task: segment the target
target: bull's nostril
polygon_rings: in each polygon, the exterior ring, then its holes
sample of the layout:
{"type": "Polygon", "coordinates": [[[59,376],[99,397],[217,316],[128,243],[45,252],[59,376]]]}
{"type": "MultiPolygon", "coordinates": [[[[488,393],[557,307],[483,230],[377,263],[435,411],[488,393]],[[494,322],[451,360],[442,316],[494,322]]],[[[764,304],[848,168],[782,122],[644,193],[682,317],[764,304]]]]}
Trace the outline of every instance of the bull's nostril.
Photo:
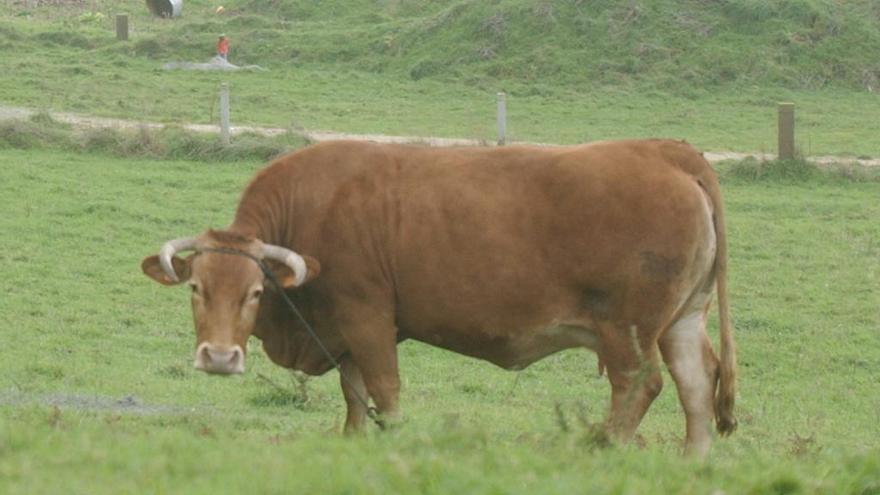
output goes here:
{"type": "Polygon", "coordinates": [[[236,365],[241,361],[242,357],[242,352],[240,349],[236,348],[232,351],[232,354],[229,360],[229,364],[232,365],[236,365]]]}
{"type": "Polygon", "coordinates": [[[244,371],[244,354],[242,349],[238,346],[228,347],[203,343],[198,346],[196,353],[195,368],[212,373],[224,374],[241,373],[244,371]]]}
{"type": "Polygon", "coordinates": [[[207,347],[203,347],[200,351],[199,356],[202,363],[206,365],[212,363],[212,354],[207,347]]]}

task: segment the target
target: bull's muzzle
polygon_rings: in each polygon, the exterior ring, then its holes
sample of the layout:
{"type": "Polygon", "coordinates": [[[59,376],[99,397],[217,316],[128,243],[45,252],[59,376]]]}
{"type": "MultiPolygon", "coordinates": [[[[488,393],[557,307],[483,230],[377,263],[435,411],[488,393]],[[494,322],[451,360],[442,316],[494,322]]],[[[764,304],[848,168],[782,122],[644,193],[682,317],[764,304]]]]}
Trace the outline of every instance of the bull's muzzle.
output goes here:
{"type": "Polygon", "coordinates": [[[197,347],[195,357],[194,368],[213,374],[239,374],[244,372],[244,353],[239,345],[229,346],[215,345],[207,342],[203,342],[197,347]]]}

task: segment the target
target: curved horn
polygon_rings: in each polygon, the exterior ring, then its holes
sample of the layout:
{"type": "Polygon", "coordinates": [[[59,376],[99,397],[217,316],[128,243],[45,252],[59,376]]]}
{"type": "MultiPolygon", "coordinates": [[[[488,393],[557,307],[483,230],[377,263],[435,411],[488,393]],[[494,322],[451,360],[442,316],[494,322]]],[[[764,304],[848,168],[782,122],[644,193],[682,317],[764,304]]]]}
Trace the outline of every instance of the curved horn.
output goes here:
{"type": "Polygon", "coordinates": [[[264,259],[270,259],[281,262],[290,268],[294,274],[294,285],[298,286],[302,284],[306,277],[308,269],[304,260],[300,255],[289,249],[274,245],[264,244],[262,250],[264,259]]]}
{"type": "Polygon", "coordinates": [[[177,252],[196,249],[198,245],[197,238],[193,237],[172,240],[165,243],[160,250],[159,255],[160,264],[163,270],[174,283],[179,281],[171,260],[177,252]]]}

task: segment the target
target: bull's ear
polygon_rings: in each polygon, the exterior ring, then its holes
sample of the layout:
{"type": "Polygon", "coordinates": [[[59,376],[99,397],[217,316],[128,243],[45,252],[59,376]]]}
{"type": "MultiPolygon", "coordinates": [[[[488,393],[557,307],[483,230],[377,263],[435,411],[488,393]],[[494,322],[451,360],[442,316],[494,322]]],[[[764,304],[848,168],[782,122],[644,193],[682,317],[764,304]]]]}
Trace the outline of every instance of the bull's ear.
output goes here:
{"type": "Polygon", "coordinates": [[[160,264],[158,255],[154,255],[142,259],[141,267],[144,274],[163,285],[175,285],[187,281],[190,277],[191,256],[184,260],[177,257],[172,257],[172,262],[175,272],[178,277],[177,281],[172,280],[164,271],[160,264]]]}
{"type": "Polygon", "coordinates": [[[302,283],[298,286],[294,284],[295,278],[294,274],[290,267],[281,263],[273,263],[271,268],[273,273],[283,288],[288,289],[304,286],[319,275],[321,267],[319,262],[314,258],[306,255],[302,255],[307,267],[307,272],[306,277],[302,283]]]}

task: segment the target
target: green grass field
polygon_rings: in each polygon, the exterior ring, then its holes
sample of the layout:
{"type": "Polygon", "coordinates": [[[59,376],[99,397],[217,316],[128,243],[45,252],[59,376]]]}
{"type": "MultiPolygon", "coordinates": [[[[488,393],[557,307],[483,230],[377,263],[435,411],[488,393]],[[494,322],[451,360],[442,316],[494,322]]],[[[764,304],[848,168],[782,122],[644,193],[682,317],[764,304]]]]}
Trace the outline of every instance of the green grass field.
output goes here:
{"type": "Polygon", "coordinates": [[[589,425],[603,419],[609,393],[606,379],[596,377],[596,358],[589,352],[570,351],[554,355],[517,374],[414,342],[400,346],[405,425],[397,431],[347,439],[338,434],[344,409],[336,372],[307,381],[303,391],[288,372],[272,365],[253,341],[245,376],[226,378],[210,377],[191,369],[194,336],[186,291],[159,287],[140,273],[139,262],[169,238],[228,224],[241,188],[261,164],[253,162],[216,163],[110,158],[104,155],[9,149],[0,151],[0,263],[0,310],[4,347],[0,364],[0,494],[70,493],[619,493],[880,494],[880,222],[880,182],[856,182],[815,174],[802,180],[749,180],[724,170],[722,184],[728,212],[731,299],[739,352],[739,430],[728,440],[717,440],[707,462],[692,462],[678,456],[684,422],[670,378],[639,429],[646,447],[599,448],[591,441],[589,425]]]}
{"type": "MultiPolygon", "coordinates": [[[[246,375],[219,379],[191,369],[194,334],[186,291],[162,288],[142,275],[138,263],[168,239],[228,224],[242,186],[273,152],[303,143],[293,135],[274,139],[238,138],[231,149],[172,128],[157,133],[71,130],[40,115],[28,122],[0,123],[0,407],[0,494],[237,493],[390,493],[829,494],[880,495],[880,185],[876,171],[824,174],[793,163],[721,165],[728,219],[731,299],[739,356],[738,432],[715,442],[709,460],[697,462],[679,456],[685,422],[670,378],[639,429],[644,447],[600,447],[593,433],[608,407],[608,380],[596,376],[596,357],[584,350],[559,353],[517,373],[417,343],[400,345],[405,423],[399,430],[345,439],[339,432],[345,411],[336,373],[303,381],[270,363],[257,342],[251,342],[246,375]]],[[[142,1],[117,0],[8,1],[0,16],[0,104],[178,124],[217,122],[216,92],[222,81],[231,84],[233,124],[495,140],[495,92],[508,92],[508,135],[512,140],[570,143],[612,138],[658,136],[686,139],[704,150],[775,152],[777,101],[796,102],[798,147],[802,153],[879,157],[880,11],[875,0],[651,0],[553,1],[513,0],[187,0],[182,18],[169,22],[148,17],[142,1]],[[266,72],[219,74],[160,70],[165,61],[207,61],[221,31],[232,39],[231,62],[265,66],[266,72]],[[113,15],[130,13],[131,41],[116,42],[113,15]]]]}

